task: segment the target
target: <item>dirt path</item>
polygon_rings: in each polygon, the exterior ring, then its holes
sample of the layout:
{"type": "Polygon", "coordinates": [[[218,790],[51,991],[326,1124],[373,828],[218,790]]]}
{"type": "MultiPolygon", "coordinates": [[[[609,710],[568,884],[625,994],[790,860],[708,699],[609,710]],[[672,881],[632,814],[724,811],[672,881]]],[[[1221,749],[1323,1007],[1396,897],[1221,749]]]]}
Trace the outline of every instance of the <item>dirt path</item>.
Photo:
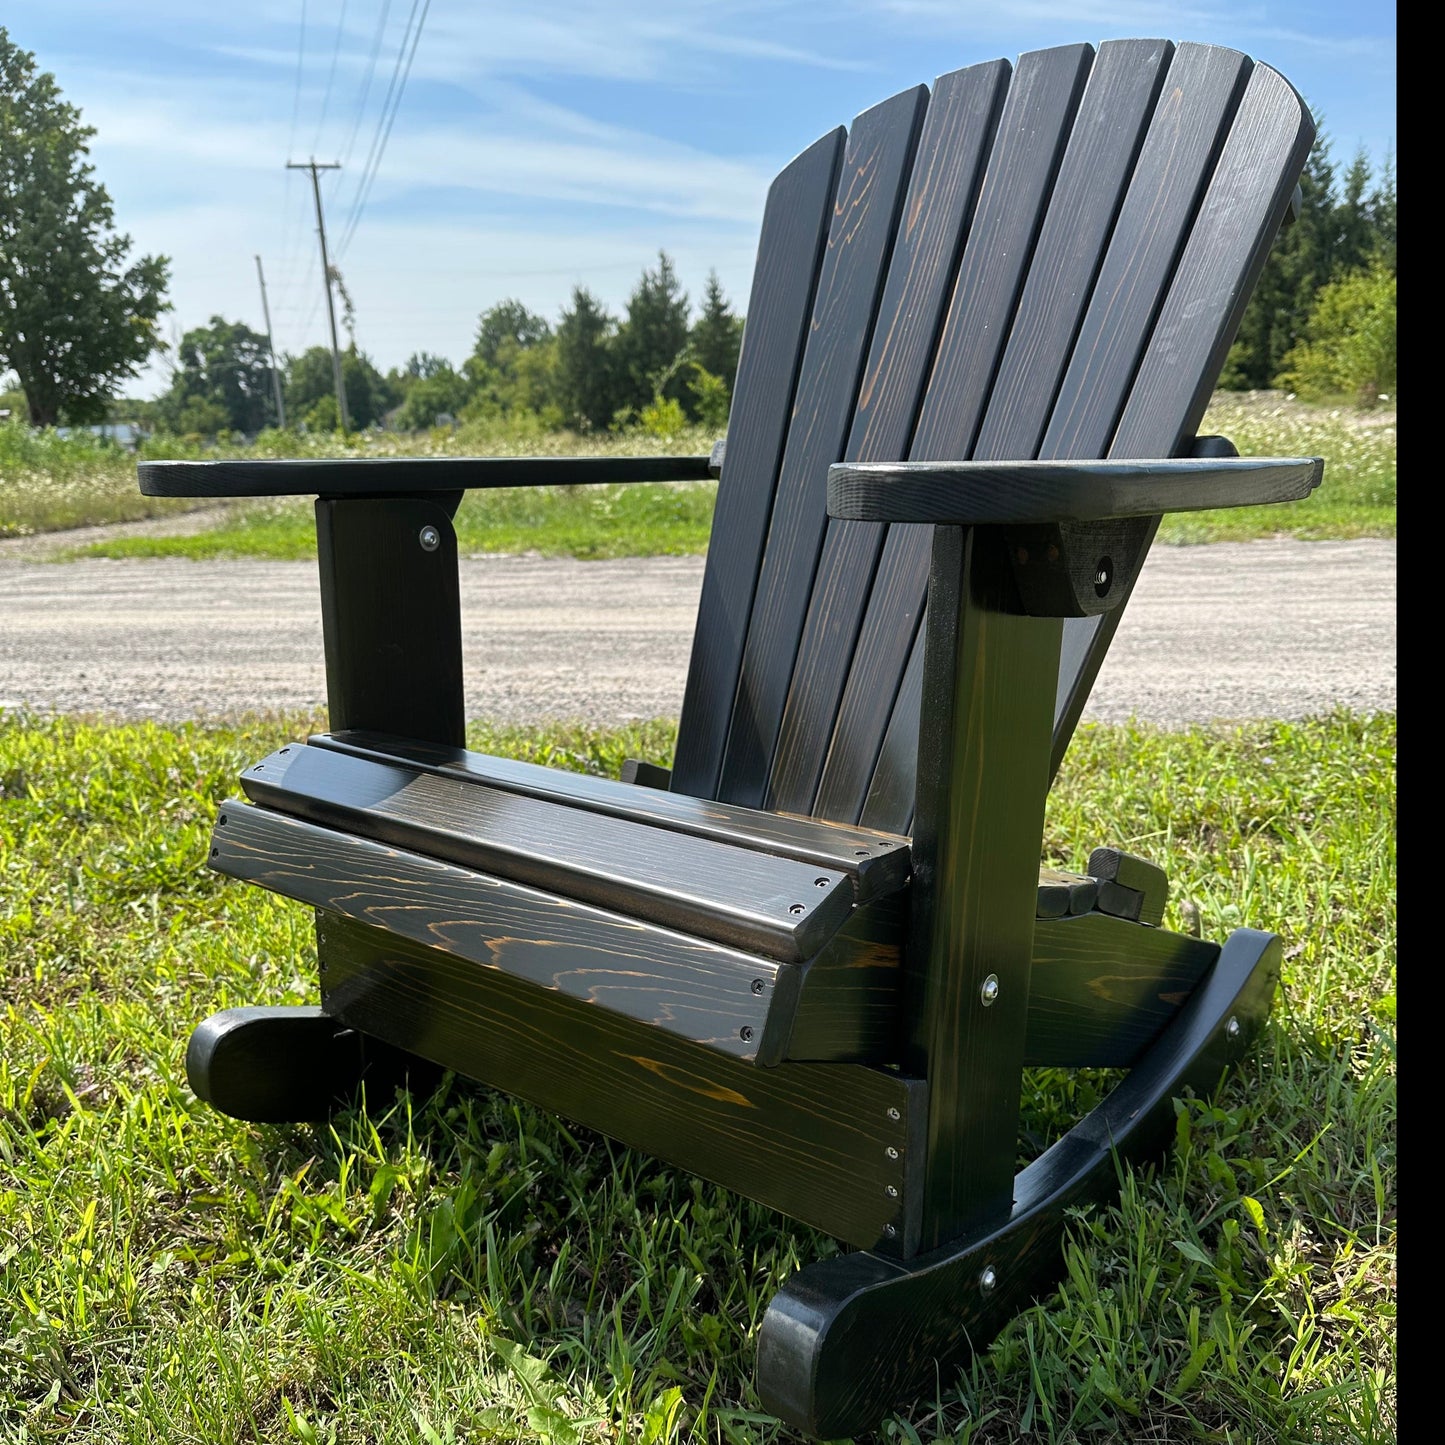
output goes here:
{"type": "MultiPolygon", "coordinates": [[[[322,706],[325,696],[315,562],[94,560],[57,564],[0,554],[0,707],[171,720],[322,706]]],[[[1275,541],[1154,549],[1097,685],[1087,717],[1177,724],[1220,717],[1303,716],[1339,705],[1365,710],[1395,707],[1395,543],[1372,540],[1334,543],[1275,541]]],[[[678,713],[702,571],[699,558],[661,558],[598,562],[490,556],[462,561],[468,713],[512,721],[571,716],[595,723],[678,713]]]]}

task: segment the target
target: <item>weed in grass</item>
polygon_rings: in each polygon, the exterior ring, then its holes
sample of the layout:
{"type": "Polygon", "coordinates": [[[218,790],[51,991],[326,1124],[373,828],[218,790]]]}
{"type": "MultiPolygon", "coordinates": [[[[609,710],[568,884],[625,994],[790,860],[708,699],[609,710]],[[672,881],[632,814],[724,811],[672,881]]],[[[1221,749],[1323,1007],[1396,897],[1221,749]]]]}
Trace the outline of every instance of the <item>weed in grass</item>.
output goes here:
{"type": "MultiPolygon", "coordinates": [[[[189,1095],[181,1062],[188,1029],[217,1007],[313,998],[310,920],[302,907],[211,875],[202,866],[211,818],[242,766],[321,720],[272,718],[226,728],[112,727],[0,715],[0,1439],[104,1442],[791,1441],[759,1411],[751,1380],[752,1342],[769,1295],[801,1263],[837,1249],[831,1241],[640,1153],[453,1077],[428,1099],[371,1098],[323,1126],[247,1126],[214,1113],[189,1095]]],[[[1082,728],[1049,802],[1045,861],[1076,868],[1103,841],[1153,856],[1172,876],[1171,927],[1191,903],[1214,939],[1242,920],[1284,934],[1283,992],[1251,1068],[1214,1099],[1181,1102],[1173,1151],[1155,1167],[1126,1175],[1117,1204],[1077,1212],[1067,1237],[1062,1285],[1011,1323],[993,1346],[876,1435],[884,1442],[1383,1442],[1395,1438],[1394,718],[1339,716],[1180,733],[1098,726],[1082,728]]],[[[614,775],[625,755],[668,761],[675,729],[653,722],[621,730],[472,728],[471,745],[614,775]]],[[[1108,1074],[1032,1071],[1026,1081],[1023,1152],[1034,1153],[1110,1082],[1108,1074]]]]}

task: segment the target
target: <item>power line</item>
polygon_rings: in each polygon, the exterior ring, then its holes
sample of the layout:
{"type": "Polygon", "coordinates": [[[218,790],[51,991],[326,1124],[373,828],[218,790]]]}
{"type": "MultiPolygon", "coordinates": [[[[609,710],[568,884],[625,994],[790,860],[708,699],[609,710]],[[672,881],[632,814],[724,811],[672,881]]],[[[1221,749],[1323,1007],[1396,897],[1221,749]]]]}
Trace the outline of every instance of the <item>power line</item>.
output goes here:
{"type": "MultiPolygon", "coordinates": [[[[430,0],[423,0],[421,12],[411,36],[410,50],[406,53],[405,66],[400,73],[400,81],[395,90],[390,112],[385,114],[384,124],[378,133],[378,143],[375,148],[374,159],[369,159],[369,170],[364,176],[337,255],[344,254],[357,227],[379,168],[402,97],[429,9],[430,0]]],[[[416,11],[417,0],[413,0],[413,15],[416,11]]],[[[404,33],[402,45],[405,49],[406,37],[404,33]]]]}
{"type": "Polygon", "coordinates": [[[366,106],[376,69],[390,7],[390,0],[383,0],[366,75],[361,90],[355,116],[342,158],[343,166],[349,164],[366,106]]]}
{"type": "Polygon", "coordinates": [[[294,147],[295,135],[298,119],[302,87],[306,26],[306,0],[301,0],[301,11],[298,44],[298,54],[290,133],[288,139],[288,152],[294,147]]]}
{"type": "Polygon", "coordinates": [[[334,83],[335,76],[344,29],[348,0],[342,0],[331,62],[316,131],[313,147],[319,147],[321,136],[324,126],[334,83]]]}

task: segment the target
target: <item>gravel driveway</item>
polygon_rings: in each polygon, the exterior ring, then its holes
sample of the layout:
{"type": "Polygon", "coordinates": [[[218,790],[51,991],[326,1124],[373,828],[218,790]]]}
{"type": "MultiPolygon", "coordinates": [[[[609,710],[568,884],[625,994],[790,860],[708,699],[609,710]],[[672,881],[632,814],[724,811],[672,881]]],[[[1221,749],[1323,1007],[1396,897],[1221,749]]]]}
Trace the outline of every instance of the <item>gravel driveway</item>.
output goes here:
{"type": "MultiPolygon", "coordinates": [[[[325,696],[315,562],[96,560],[53,563],[0,553],[0,705],[40,712],[96,712],[116,717],[177,720],[321,706],[325,696]]],[[[1378,540],[1320,543],[1275,541],[1153,549],[1098,682],[1086,717],[1115,722],[1131,717],[1169,725],[1220,718],[1300,717],[1342,705],[1363,711],[1395,708],[1395,542],[1378,540]]],[[[679,710],[702,571],[699,557],[586,562],[486,556],[461,563],[469,715],[518,722],[553,717],[601,722],[676,714],[679,710]]]]}

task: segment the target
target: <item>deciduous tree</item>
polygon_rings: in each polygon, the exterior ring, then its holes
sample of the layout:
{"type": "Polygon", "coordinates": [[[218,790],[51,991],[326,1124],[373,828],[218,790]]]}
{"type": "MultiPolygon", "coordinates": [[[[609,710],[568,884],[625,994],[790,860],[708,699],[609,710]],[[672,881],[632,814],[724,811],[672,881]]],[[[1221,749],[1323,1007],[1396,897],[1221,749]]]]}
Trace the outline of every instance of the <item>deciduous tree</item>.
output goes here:
{"type": "Polygon", "coordinates": [[[155,322],[166,306],[169,261],[160,255],[131,259],[131,238],[114,230],[112,201],[86,159],[94,128],[82,125],[80,109],[64,101],[52,73],[38,71],[34,55],[19,48],[0,26],[0,361],[18,376],[33,425],[93,421],[104,417],[106,402],[122,379],[133,377],[160,343],[155,322]]]}

